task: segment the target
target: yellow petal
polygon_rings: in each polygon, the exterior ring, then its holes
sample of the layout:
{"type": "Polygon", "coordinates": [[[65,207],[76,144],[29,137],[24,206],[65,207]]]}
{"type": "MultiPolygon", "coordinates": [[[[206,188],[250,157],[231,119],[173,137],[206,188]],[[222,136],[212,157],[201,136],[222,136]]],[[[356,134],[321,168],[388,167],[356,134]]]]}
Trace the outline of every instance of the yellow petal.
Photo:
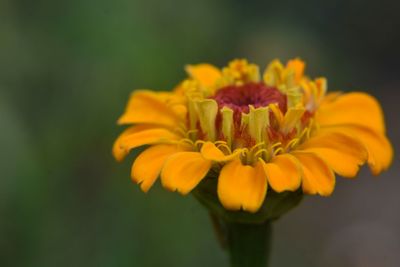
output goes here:
{"type": "Polygon", "coordinates": [[[246,59],[235,59],[230,61],[227,67],[222,68],[222,84],[223,86],[231,84],[238,84],[236,85],[252,82],[258,83],[260,79],[260,75],[259,68],[257,65],[249,63],[246,59]]]}
{"type": "Polygon", "coordinates": [[[202,145],[201,152],[202,156],[206,159],[218,162],[227,161],[231,160],[239,155],[241,151],[240,149],[234,151],[234,153],[227,155],[224,154],[220,149],[216,147],[214,143],[210,142],[206,142],[202,145]]]}
{"type": "Polygon", "coordinates": [[[284,119],[284,116],[282,112],[277,104],[273,103],[274,104],[269,104],[269,106],[268,106],[272,112],[272,113],[276,119],[278,123],[278,126],[281,127],[283,123],[284,119]]]}
{"type": "Polygon", "coordinates": [[[365,147],[368,153],[368,163],[371,170],[374,175],[376,175],[387,169],[390,165],[392,161],[393,155],[393,149],[391,143],[383,133],[380,133],[375,130],[365,127],[353,125],[347,125],[349,126],[336,127],[332,127],[321,129],[321,131],[326,132],[339,132],[354,138],[360,141],[365,147]]]}
{"type": "Polygon", "coordinates": [[[283,154],[274,157],[270,162],[266,163],[262,162],[263,167],[268,180],[268,184],[277,192],[290,191],[294,191],[298,189],[301,183],[301,173],[300,168],[296,159],[292,155],[288,154],[283,154]]]}
{"type": "Polygon", "coordinates": [[[182,114],[176,114],[173,108],[169,107],[165,102],[165,94],[159,94],[149,91],[143,90],[135,91],[131,96],[126,109],[123,115],[118,119],[118,124],[130,124],[145,123],[163,125],[167,126],[174,127],[183,119],[179,116],[182,114]]]}
{"type": "Polygon", "coordinates": [[[359,169],[359,166],[363,165],[368,159],[368,153],[364,145],[357,140],[344,134],[332,132],[332,133],[323,134],[313,137],[308,140],[297,149],[315,153],[327,163],[335,172],[344,177],[354,177],[357,173],[359,169]]]}
{"type": "Polygon", "coordinates": [[[269,63],[263,75],[263,79],[265,83],[266,84],[270,86],[276,86],[280,85],[283,81],[281,80],[283,79],[282,74],[284,67],[282,63],[277,59],[276,59],[269,63]]]}
{"type": "Polygon", "coordinates": [[[385,133],[385,127],[383,115],[381,108],[377,100],[373,97],[367,94],[359,92],[355,92],[353,93],[344,94],[335,98],[335,100],[329,99],[329,101],[323,101],[316,115],[316,120],[322,127],[327,126],[338,125],[353,124],[370,128],[382,133],[385,133]]]}
{"type": "Polygon", "coordinates": [[[184,195],[188,193],[199,184],[199,183],[207,174],[211,166],[211,161],[207,160],[202,157],[200,153],[196,152],[179,152],[169,157],[166,162],[161,172],[161,180],[164,187],[172,191],[177,191],[184,195]]]}
{"type": "Polygon", "coordinates": [[[161,169],[165,162],[168,157],[177,152],[182,151],[182,147],[175,145],[168,145],[162,144],[152,146],[141,153],[135,160],[132,166],[131,173],[132,180],[140,185],[141,189],[145,192],[149,190],[159,176],[161,169]]]}
{"type": "Polygon", "coordinates": [[[116,160],[120,161],[130,152],[121,147],[121,141],[129,135],[145,130],[153,129],[158,127],[151,125],[135,125],[137,126],[132,126],[128,128],[121,133],[116,140],[113,145],[112,152],[116,160]]]}
{"type": "Polygon", "coordinates": [[[282,125],[282,130],[284,133],[288,133],[289,132],[295,127],[296,127],[301,120],[301,118],[305,111],[305,108],[304,108],[300,106],[297,107],[289,108],[284,117],[282,125]]]}
{"type": "Polygon", "coordinates": [[[221,202],[224,207],[230,210],[237,210],[242,209],[251,212],[256,212],[261,206],[265,198],[267,190],[267,180],[260,162],[257,163],[255,167],[247,165],[243,165],[239,159],[235,159],[224,166],[220,173],[218,184],[218,195],[221,202]]]}
{"type": "Polygon", "coordinates": [[[178,104],[180,105],[175,105],[171,106],[171,110],[182,120],[180,121],[185,121],[187,117],[188,110],[186,106],[187,105],[178,104]]]}
{"type": "Polygon", "coordinates": [[[302,184],[303,192],[309,194],[318,194],[324,196],[329,196],[333,192],[335,185],[335,176],[333,172],[321,158],[315,154],[311,153],[301,152],[294,152],[293,154],[299,162],[302,169],[302,184]]]}
{"type": "Polygon", "coordinates": [[[208,139],[208,140],[213,141],[216,139],[216,125],[215,123],[218,111],[218,105],[216,101],[212,99],[202,99],[204,100],[199,100],[195,102],[197,110],[197,113],[202,130],[206,135],[208,139]]]}
{"type": "Polygon", "coordinates": [[[296,86],[292,86],[294,87],[289,87],[286,92],[287,98],[287,105],[289,109],[292,108],[299,107],[297,106],[302,105],[303,97],[303,92],[302,92],[300,87],[296,86]]]}
{"type": "Polygon", "coordinates": [[[150,126],[146,127],[142,125],[138,125],[128,129],[120,135],[114,143],[113,152],[114,157],[118,160],[122,160],[129,152],[130,150],[143,145],[162,143],[167,143],[179,140],[180,136],[166,129],[162,128],[153,128],[150,126]]]}
{"type": "Polygon", "coordinates": [[[229,146],[231,146],[232,142],[232,138],[234,133],[234,125],[233,114],[234,114],[233,110],[225,106],[220,110],[220,111],[222,118],[222,131],[223,135],[225,138],[228,145],[229,146]]]}
{"type": "Polygon", "coordinates": [[[254,138],[257,143],[264,142],[266,141],[266,130],[269,125],[269,108],[267,107],[263,107],[255,108],[251,105],[250,104],[250,109],[248,115],[249,115],[248,128],[250,135],[254,138]]]}
{"type": "Polygon", "coordinates": [[[203,85],[206,86],[210,86],[214,85],[217,80],[221,77],[221,72],[219,69],[212,65],[208,64],[198,64],[196,65],[190,65],[186,66],[186,70],[190,76],[194,79],[198,81],[203,85]]]}
{"type": "Polygon", "coordinates": [[[315,79],[315,83],[316,87],[315,96],[318,101],[324,97],[327,91],[327,87],[328,87],[326,78],[320,77],[322,78],[319,78],[315,79]]]}

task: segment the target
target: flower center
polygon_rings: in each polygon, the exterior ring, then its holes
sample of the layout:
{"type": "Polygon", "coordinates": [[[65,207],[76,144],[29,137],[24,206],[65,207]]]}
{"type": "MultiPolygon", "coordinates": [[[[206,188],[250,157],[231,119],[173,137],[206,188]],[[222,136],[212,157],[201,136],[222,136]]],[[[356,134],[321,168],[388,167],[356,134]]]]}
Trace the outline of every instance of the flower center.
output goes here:
{"type": "Polygon", "coordinates": [[[256,108],[261,107],[265,107],[272,103],[276,103],[284,114],[287,108],[287,103],[286,96],[274,87],[270,87],[262,83],[248,83],[243,85],[230,85],[222,88],[218,90],[216,94],[212,97],[218,104],[219,109],[222,109],[224,107],[228,107],[232,109],[235,114],[248,113],[249,111],[249,104],[256,108]]]}

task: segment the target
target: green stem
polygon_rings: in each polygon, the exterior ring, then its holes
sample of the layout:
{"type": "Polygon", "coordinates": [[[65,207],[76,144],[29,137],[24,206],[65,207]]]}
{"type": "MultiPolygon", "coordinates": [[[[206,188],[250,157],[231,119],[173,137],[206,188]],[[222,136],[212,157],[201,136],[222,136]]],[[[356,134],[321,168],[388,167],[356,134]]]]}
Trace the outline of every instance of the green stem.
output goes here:
{"type": "Polygon", "coordinates": [[[227,223],[227,241],[231,264],[232,267],[264,267],[268,266],[268,261],[271,242],[271,222],[267,222],[263,224],[257,224],[227,223]]]}

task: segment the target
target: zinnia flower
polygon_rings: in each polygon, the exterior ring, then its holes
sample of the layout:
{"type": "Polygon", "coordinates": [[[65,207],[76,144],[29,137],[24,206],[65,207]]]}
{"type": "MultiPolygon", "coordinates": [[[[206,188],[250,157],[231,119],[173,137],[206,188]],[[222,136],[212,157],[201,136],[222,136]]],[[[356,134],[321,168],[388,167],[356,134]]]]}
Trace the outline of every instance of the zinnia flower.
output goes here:
{"type": "Polygon", "coordinates": [[[132,93],[126,109],[117,122],[122,125],[131,125],[116,140],[113,149],[113,156],[120,161],[133,149],[145,145],[149,146],[135,160],[132,166],[131,177],[146,193],[160,176],[163,187],[185,195],[192,191],[210,172],[217,173],[217,196],[226,210],[242,210],[254,213],[260,209],[269,191],[281,192],[302,190],[304,194],[332,195],[335,185],[335,174],[348,178],[355,177],[361,165],[367,163],[373,174],[377,175],[388,168],[392,159],[392,147],[386,136],[382,111],[376,99],[362,92],[343,93],[337,92],[327,94],[327,82],[325,78],[312,79],[304,75],[305,62],[295,58],[284,65],[278,60],[271,61],[261,77],[258,65],[251,64],[244,60],[235,60],[222,70],[208,64],[192,65],[185,67],[189,77],[178,85],[172,92],[156,92],[149,90],[137,90],[132,93]]]}

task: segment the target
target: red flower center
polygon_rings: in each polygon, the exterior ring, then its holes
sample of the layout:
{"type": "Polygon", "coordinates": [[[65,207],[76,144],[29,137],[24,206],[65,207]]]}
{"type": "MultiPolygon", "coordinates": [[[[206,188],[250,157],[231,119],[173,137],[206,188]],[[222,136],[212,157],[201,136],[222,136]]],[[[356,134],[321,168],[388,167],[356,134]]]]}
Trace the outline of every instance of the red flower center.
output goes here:
{"type": "MultiPolygon", "coordinates": [[[[241,140],[245,146],[251,147],[251,146],[255,145],[255,141],[250,137],[246,130],[241,127],[241,123],[242,113],[249,113],[249,104],[256,108],[263,107],[267,107],[269,104],[276,103],[284,115],[286,113],[287,107],[287,97],[277,89],[266,85],[262,83],[248,83],[243,85],[229,85],[218,90],[216,94],[212,97],[218,104],[218,108],[221,109],[227,107],[233,110],[234,135],[236,140],[241,140]]],[[[216,128],[220,129],[222,121],[222,116],[218,113],[216,121],[216,128]]],[[[221,131],[219,131],[218,135],[221,140],[224,138],[221,131]]],[[[272,118],[272,114],[270,114],[270,118],[272,118]]]]}
{"type": "Polygon", "coordinates": [[[231,85],[221,88],[217,92],[212,98],[216,100],[220,109],[226,106],[230,108],[234,111],[234,114],[249,113],[249,104],[256,108],[261,107],[265,107],[272,103],[277,103],[282,112],[285,113],[287,108],[287,103],[286,96],[274,87],[270,87],[262,83],[249,83],[237,86],[231,85]]]}

